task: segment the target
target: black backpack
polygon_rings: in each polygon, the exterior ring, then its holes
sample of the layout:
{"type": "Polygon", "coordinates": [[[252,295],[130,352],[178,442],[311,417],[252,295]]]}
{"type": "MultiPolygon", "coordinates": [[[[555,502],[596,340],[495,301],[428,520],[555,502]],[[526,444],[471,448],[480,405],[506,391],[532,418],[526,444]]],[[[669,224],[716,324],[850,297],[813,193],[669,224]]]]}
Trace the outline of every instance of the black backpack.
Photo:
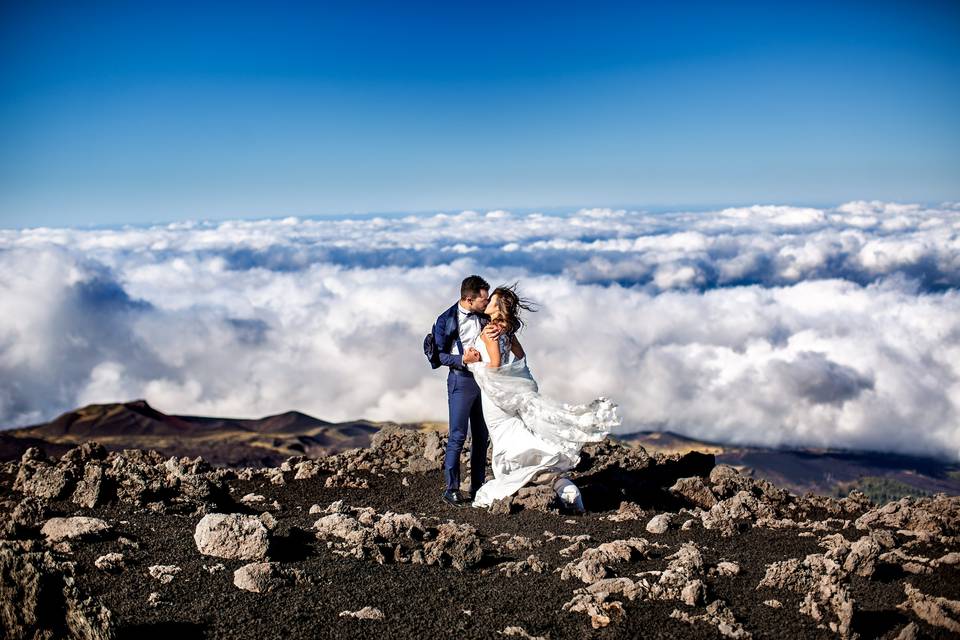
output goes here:
{"type": "MultiPolygon", "coordinates": [[[[434,336],[434,331],[436,327],[435,322],[432,331],[425,336],[423,344],[424,353],[433,370],[441,366],[440,356],[441,346],[436,343],[434,336]]],[[[462,354],[463,350],[459,335],[459,326],[454,322],[454,333],[458,347],[462,354]]]]}
{"type": "Polygon", "coordinates": [[[424,353],[432,368],[433,369],[438,369],[441,365],[439,354],[440,351],[436,343],[433,332],[432,331],[425,336],[423,344],[424,353]]]}

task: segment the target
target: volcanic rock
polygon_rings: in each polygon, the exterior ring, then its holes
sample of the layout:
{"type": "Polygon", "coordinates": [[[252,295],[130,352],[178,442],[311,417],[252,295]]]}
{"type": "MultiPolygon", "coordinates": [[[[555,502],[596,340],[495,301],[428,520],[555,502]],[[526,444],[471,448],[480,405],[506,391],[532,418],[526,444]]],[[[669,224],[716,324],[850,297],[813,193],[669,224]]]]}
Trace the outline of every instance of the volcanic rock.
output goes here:
{"type": "Polygon", "coordinates": [[[624,540],[618,540],[601,544],[597,547],[584,550],[579,558],[570,562],[561,569],[561,579],[565,580],[575,578],[589,585],[607,577],[611,574],[610,565],[640,557],[645,557],[653,547],[645,538],[632,538],[624,540]]]}
{"type": "Polygon", "coordinates": [[[109,572],[116,572],[121,570],[124,568],[125,558],[122,553],[112,552],[97,557],[94,564],[98,569],[109,572]]]}
{"type": "Polygon", "coordinates": [[[339,613],[339,617],[349,617],[367,620],[383,620],[385,616],[380,609],[368,606],[365,606],[359,610],[353,611],[346,610],[339,613]]]}
{"type": "Polygon", "coordinates": [[[168,584],[174,579],[175,575],[181,571],[180,566],[170,565],[153,565],[148,568],[148,572],[150,576],[158,580],[162,584],[168,584]]]}
{"type": "Polygon", "coordinates": [[[269,545],[269,536],[267,528],[257,517],[238,514],[211,513],[204,516],[196,526],[194,539],[198,549],[202,554],[223,558],[246,560],[260,560],[266,558],[269,545]]]}
{"type": "Polygon", "coordinates": [[[700,477],[695,476],[679,479],[668,489],[672,494],[683,499],[692,505],[704,509],[709,509],[717,503],[717,498],[700,477]]]}
{"type": "Polygon", "coordinates": [[[905,583],[904,588],[907,598],[899,607],[912,612],[922,619],[932,625],[946,629],[954,633],[960,634],[960,601],[926,595],[909,583],[905,583]]]}
{"type": "Polygon", "coordinates": [[[640,519],[644,517],[645,514],[643,509],[633,502],[626,501],[622,501],[616,513],[605,517],[605,519],[616,522],[620,522],[640,519]]]}
{"type": "Polygon", "coordinates": [[[17,475],[14,482],[13,489],[21,492],[25,495],[48,499],[58,499],[67,494],[73,484],[72,474],[67,470],[59,468],[50,462],[38,447],[30,447],[22,455],[17,475]]]}
{"type": "Polygon", "coordinates": [[[47,518],[48,512],[45,501],[37,497],[28,495],[23,498],[13,509],[9,516],[3,520],[2,530],[4,535],[11,538],[16,538],[30,536],[38,532],[40,528],[47,518]]]}
{"type": "Polygon", "coordinates": [[[436,539],[424,545],[424,560],[427,565],[437,564],[442,565],[449,564],[461,571],[476,564],[481,560],[483,553],[482,547],[474,527],[468,524],[446,523],[439,526],[436,539]]]}
{"type": "Polygon", "coordinates": [[[657,534],[665,533],[670,527],[671,523],[673,520],[673,514],[669,513],[664,513],[653,517],[646,525],[645,528],[648,533],[657,534]]]}
{"type": "Polygon", "coordinates": [[[233,584],[240,589],[257,593],[267,593],[287,583],[287,576],[281,571],[279,563],[273,562],[259,562],[246,564],[235,571],[233,577],[233,584]]]}
{"type": "Polygon", "coordinates": [[[106,522],[97,518],[85,516],[74,516],[72,517],[57,517],[49,519],[42,527],[41,532],[49,542],[54,542],[101,538],[111,531],[111,526],[106,522]]]}
{"type": "Polygon", "coordinates": [[[735,617],[732,611],[723,600],[717,599],[706,606],[706,610],[704,614],[695,615],[676,609],[670,614],[671,618],[679,619],[689,623],[703,622],[716,628],[719,633],[725,637],[737,640],[749,640],[752,636],[735,617]]]}
{"type": "Polygon", "coordinates": [[[98,640],[113,640],[116,626],[112,613],[97,599],[85,595],[75,586],[74,563],[59,562],[48,552],[23,552],[0,542],[0,627],[9,640],[70,637],[98,640]]]}

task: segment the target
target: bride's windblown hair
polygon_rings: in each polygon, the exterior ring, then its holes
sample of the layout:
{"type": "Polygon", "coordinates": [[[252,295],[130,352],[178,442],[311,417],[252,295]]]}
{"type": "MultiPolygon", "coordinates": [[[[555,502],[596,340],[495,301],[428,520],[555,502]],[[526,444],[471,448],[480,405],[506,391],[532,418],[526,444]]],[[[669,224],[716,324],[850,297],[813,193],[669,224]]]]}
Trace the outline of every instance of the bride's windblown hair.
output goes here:
{"type": "Polygon", "coordinates": [[[520,296],[517,292],[517,283],[510,285],[502,285],[498,287],[490,294],[490,299],[497,295],[497,306],[501,320],[511,334],[516,333],[524,327],[524,322],[521,316],[521,311],[534,312],[538,310],[536,304],[531,300],[520,296]]]}

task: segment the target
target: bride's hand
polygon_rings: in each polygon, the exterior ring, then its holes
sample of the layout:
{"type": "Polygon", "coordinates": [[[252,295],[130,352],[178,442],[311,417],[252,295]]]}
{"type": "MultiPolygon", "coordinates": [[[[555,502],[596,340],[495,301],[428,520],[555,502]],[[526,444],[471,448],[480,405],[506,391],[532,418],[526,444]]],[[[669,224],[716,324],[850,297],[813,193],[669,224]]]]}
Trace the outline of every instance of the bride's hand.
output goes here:
{"type": "Polygon", "coordinates": [[[494,339],[498,338],[501,332],[501,328],[493,323],[488,323],[483,330],[483,334],[489,338],[494,339]]]}

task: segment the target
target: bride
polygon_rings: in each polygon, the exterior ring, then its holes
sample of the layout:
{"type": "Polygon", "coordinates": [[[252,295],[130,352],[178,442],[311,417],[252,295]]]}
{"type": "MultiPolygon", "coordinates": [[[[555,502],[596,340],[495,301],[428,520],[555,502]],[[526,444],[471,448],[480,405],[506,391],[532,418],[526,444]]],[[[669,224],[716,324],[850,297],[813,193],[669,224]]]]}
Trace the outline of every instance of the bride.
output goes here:
{"type": "Polygon", "coordinates": [[[518,295],[514,286],[499,286],[491,295],[485,313],[491,320],[480,337],[485,348],[481,350],[481,361],[469,365],[480,388],[482,408],[493,448],[492,463],[494,478],[483,484],[475,494],[473,506],[484,507],[513,494],[527,483],[550,483],[565,506],[580,512],[585,510],[579,488],[564,475],[578,464],[584,443],[602,441],[621,420],[616,414],[617,404],[602,396],[588,405],[569,405],[557,402],[539,394],[538,387],[527,366],[525,353],[515,334],[525,325],[520,317],[521,310],[533,311],[531,304],[518,295]]]}

